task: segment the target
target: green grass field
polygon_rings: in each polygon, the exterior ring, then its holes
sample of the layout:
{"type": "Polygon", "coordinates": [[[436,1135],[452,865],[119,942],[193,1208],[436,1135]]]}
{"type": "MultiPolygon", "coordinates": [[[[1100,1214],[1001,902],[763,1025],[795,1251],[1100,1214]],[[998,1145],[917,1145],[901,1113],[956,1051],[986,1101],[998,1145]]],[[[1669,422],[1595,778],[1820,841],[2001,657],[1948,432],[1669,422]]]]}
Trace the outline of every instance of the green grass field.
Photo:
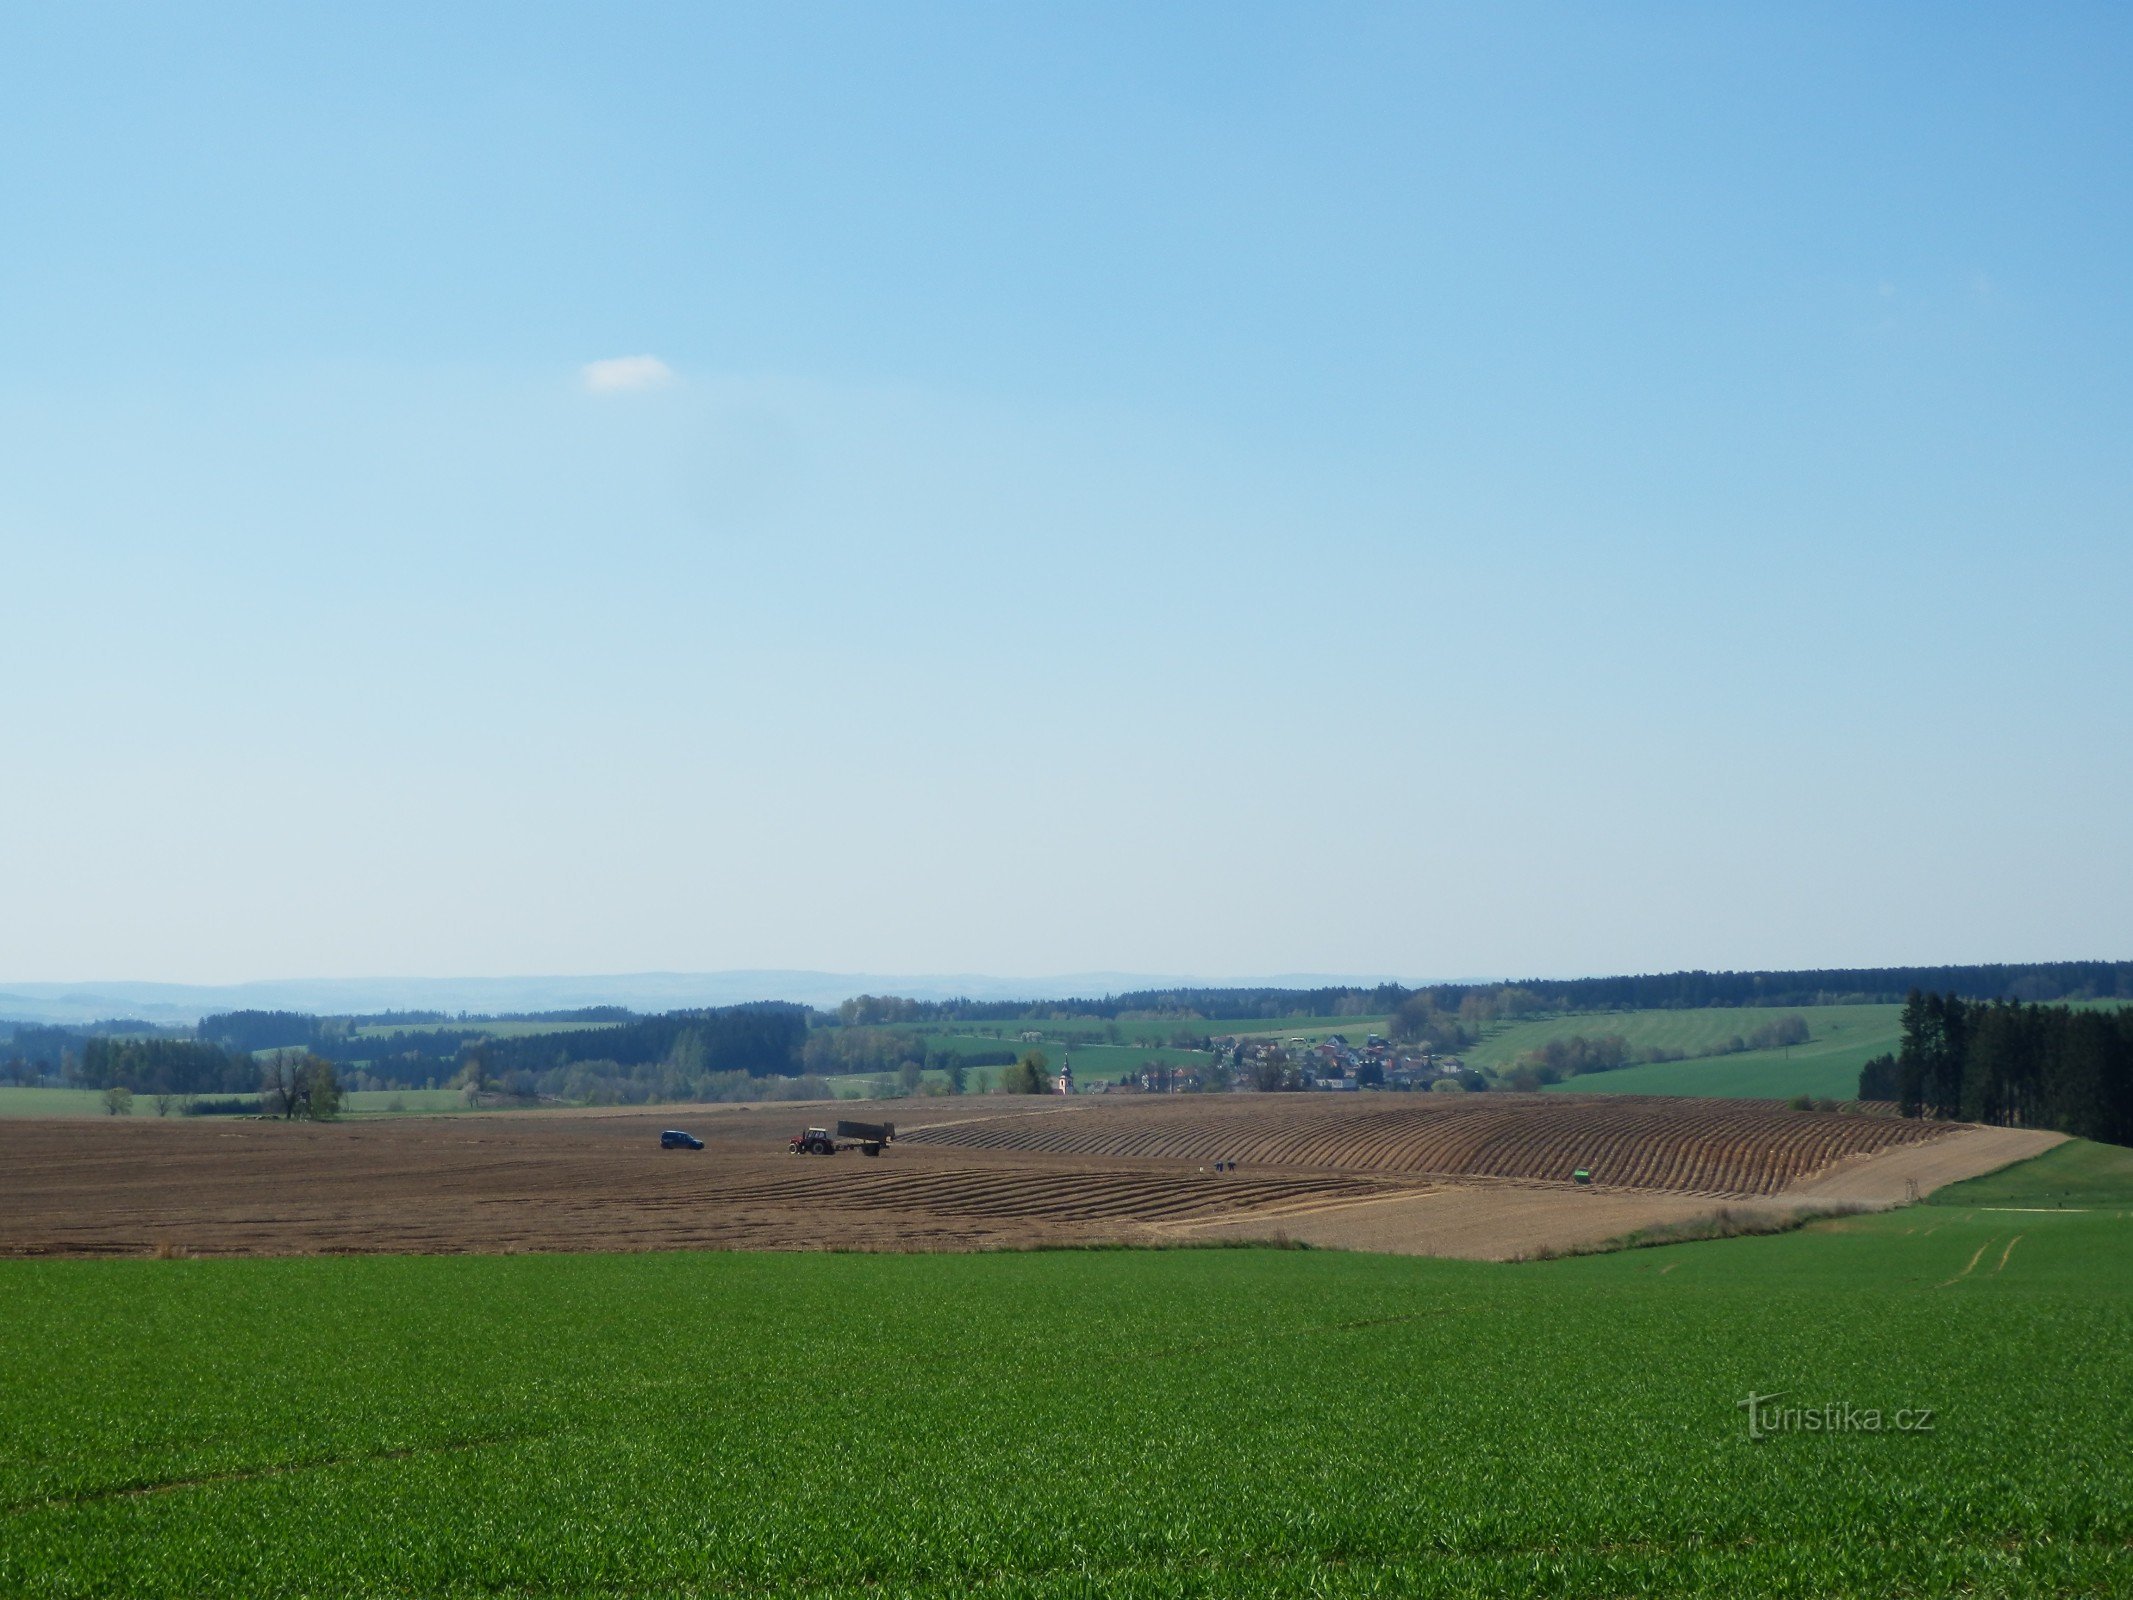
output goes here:
{"type": "Polygon", "coordinates": [[[1896,1046],[1901,1007],[1892,1005],[1845,1005],[1841,1006],[1708,1008],[1583,1013],[1498,1025],[1464,1055],[1471,1064],[1490,1069],[1508,1068],[1521,1056],[1552,1039],[1574,1036],[1620,1035],[1632,1045],[1680,1051],[1687,1057],[1703,1057],[1735,1036],[1746,1036],[1762,1025],[1796,1014],[1808,1024],[1812,1042],[1833,1041],[1850,1048],[1867,1046],[1859,1060],[1896,1046]]]}
{"type": "Polygon", "coordinates": [[[1754,1051],[1647,1064],[1580,1076],[1553,1087],[1557,1092],[1787,1098],[1800,1093],[1837,1099],[1856,1098],[1859,1070],[1873,1056],[1894,1051],[1900,1043],[1900,1007],[1888,1005],[1715,1009],[1582,1014],[1505,1026],[1466,1054],[1468,1062],[1502,1071],[1552,1037],[1621,1035],[1637,1046],[1699,1051],[1787,1015],[1799,1015],[1810,1028],[1810,1040],[1787,1050],[1754,1051]]]}
{"type": "MultiPolygon", "coordinates": [[[[19,1117],[69,1117],[106,1114],[101,1091],[86,1089],[0,1086],[0,1119],[19,1117]]],[[[134,1115],[155,1115],[154,1103],[147,1096],[137,1096],[132,1109],[134,1115]]]]}
{"type": "Polygon", "coordinates": [[[2040,1156],[1992,1174],[1938,1190],[1928,1200],[1933,1205],[1981,1207],[2071,1207],[2133,1210],[2133,1149],[2081,1140],[2069,1140],[2040,1156]]]}
{"type": "Polygon", "coordinates": [[[1787,1058],[1782,1052],[1757,1052],[1703,1060],[1652,1064],[1603,1073],[1581,1075],[1546,1088],[1545,1092],[1582,1094],[1605,1093],[1700,1097],[1789,1099],[1800,1094],[1845,1101],[1857,1097],[1858,1071],[1854,1068],[1787,1058]]]}
{"type": "Polygon", "coordinates": [[[1721,1594],[1741,1596],[2099,1594],[2132,1588],[2133,1216],[2123,1211],[2024,1215],[1939,1207],[1852,1218],[1795,1233],[1518,1266],[1265,1250],[912,1256],[706,1254],[0,1263],[0,1593],[45,1596],[850,1594],[989,1596],[1721,1594]],[[1751,1440],[1743,1398],[1782,1393],[1796,1426],[1751,1440]],[[1805,1413],[1828,1407],[1852,1407],[1847,1431],[1806,1431],[1805,1413]]]}
{"type": "MultiPolygon", "coordinates": [[[[0,1118],[107,1116],[101,1090],[73,1088],[35,1088],[0,1087],[0,1118]]],[[[351,1091],[344,1095],[343,1110],[348,1115],[426,1114],[468,1110],[462,1091],[455,1089],[351,1091]]],[[[130,1114],[136,1117],[158,1115],[153,1096],[136,1094],[130,1114]]],[[[214,1095],[205,1098],[215,1099],[256,1097],[214,1095]]],[[[170,1115],[181,1115],[174,1104],[170,1115]]]]}

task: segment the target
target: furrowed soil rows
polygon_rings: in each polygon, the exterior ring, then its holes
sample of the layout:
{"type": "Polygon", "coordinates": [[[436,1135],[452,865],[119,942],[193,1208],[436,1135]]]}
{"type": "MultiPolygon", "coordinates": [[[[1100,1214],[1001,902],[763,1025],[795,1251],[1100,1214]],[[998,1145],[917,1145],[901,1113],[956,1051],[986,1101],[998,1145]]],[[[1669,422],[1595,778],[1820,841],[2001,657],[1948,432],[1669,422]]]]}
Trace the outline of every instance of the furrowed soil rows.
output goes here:
{"type": "Polygon", "coordinates": [[[204,1254],[433,1253],[704,1248],[958,1249],[1152,1239],[1157,1227],[1324,1210],[1393,1193],[1426,1193],[1424,1182],[1331,1172],[1216,1173],[1175,1162],[1089,1161],[896,1145],[881,1158],[789,1156],[786,1139],[826,1107],[676,1108],[627,1115],[509,1114],[330,1125],[185,1120],[27,1121],[0,1126],[0,1255],[204,1254]],[[659,1128],[690,1126],[706,1139],[703,1152],[660,1150],[659,1128]]]}
{"type": "Polygon", "coordinates": [[[1393,1191],[1378,1183],[1307,1175],[1292,1178],[1226,1177],[1213,1181],[1201,1174],[1049,1170],[994,1166],[908,1172],[872,1170],[849,1172],[815,1171],[720,1189],[719,1198],[733,1203],[760,1202],[866,1210],[926,1211],[951,1216],[1092,1220],[1168,1221],[1292,1207],[1303,1202],[1343,1203],[1376,1198],[1388,1192],[1414,1193],[1418,1186],[1404,1185],[1393,1191]]]}
{"type": "Polygon", "coordinates": [[[911,1101],[884,1108],[904,1133],[879,1159],[787,1155],[790,1135],[850,1107],[674,1107],[601,1113],[508,1113],[311,1125],[211,1118],[0,1121],[0,1255],[423,1253],[693,1249],[963,1249],[1286,1235],[1328,1244],[1490,1256],[1586,1242],[1724,1200],[1785,1206],[1798,1196],[1875,1199],[2002,1165],[2035,1138],[1871,1116],[1801,1113],[1751,1101],[1493,1095],[1468,1097],[1266,1095],[911,1101]],[[662,1126],[690,1128],[706,1141],[704,1151],[659,1149],[662,1126]]]}
{"type": "Polygon", "coordinates": [[[1725,1197],[1771,1196],[1847,1158],[1940,1137],[1946,1126],[1887,1118],[1796,1111],[1751,1101],[1687,1101],[1676,1098],[1489,1095],[1404,1097],[1233,1096],[1125,1098],[1076,1105],[1068,1114],[1049,1110],[913,1128],[910,1142],[995,1153],[1024,1152],[1079,1157],[1243,1162],[1246,1166],[1350,1170],[1388,1175],[1568,1182],[1583,1168],[1597,1185],[1725,1197]]]}

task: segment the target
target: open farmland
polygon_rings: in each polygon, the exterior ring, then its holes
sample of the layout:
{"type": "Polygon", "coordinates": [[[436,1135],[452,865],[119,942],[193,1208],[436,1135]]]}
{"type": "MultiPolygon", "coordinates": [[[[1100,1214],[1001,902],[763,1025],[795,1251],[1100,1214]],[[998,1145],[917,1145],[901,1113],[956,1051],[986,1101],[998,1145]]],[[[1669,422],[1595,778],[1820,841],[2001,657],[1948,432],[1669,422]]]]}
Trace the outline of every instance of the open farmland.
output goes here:
{"type": "Polygon", "coordinates": [[[1582,1074],[1544,1088],[1543,1093],[1616,1094],[1710,1098],[1790,1099],[1799,1095],[1842,1101],[1857,1098],[1862,1061],[1852,1064],[1849,1051],[1838,1052],[1838,1059],[1817,1055],[1812,1044],[1791,1049],[1750,1052],[1673,1062],[1647,1063],[1604,1072],[1582,1074]]]}
{"type": "MultiPolygon", "coordinates": [[[[1800,1095],[1843,1100],[1857,1096],[1860,1070],[1870,1058],[1898,1050],[1900,1043],[1900,1006],[1854,1005],[1731,1013],[1744,1020],[1726,1032],[1746,1034],[1763,1021],[1796,1014],[1810,1027],[1809,1040],[1789,1048],[1743,1052],[1629,1066],[1613,1072],[1582,1075],[1554,1088],[1566,1092],[1784,1098],[1800,1095]]],[[[1684,1013],[1639,1013],[1639,1017],[1687,1016],[1702,1019],[1705,1027],[1730,1013],[1684,1013]]],[[[1586,1033],[1617,1031],[1603,1026],[1590,1026],[1586,1033]]],[[[1690,1049],[1708,1048],[1710,1039],[1704,1038],[1690,1049]]]]}
{"type": "Polygon", "coordinates": [[[1581,1245],[1734,1201],[1777,1207],[1905,1196],[2025,1156],[2057,1136],[1811,1113],[1743,1103],[1515,1096],[979,1097],[886,1105],[905,1134],[884,1156],[790,1157],[787,1136],[836,1108],[802,1104],[410,1117],[317,1124],[221,1119],[21,1120],[0,1125],[0,1255],[420,1253],[688,1249],[980,1249],[1034,1245],[1294,1238],[1380,1250],[1504,1257],[1581,1245]],[[689,1127],[707,1141],[703,1152],[658,1149],[661,1126],[689,1127]]]}
{"type": "MultiPolygon", "coordinates": [[[[468,1110],[465,1095],[460,1089],[410,1089],[344,1090],[340,1108],[346,1116],[430,1114],[468,1110]]],[[[78,1088],[24,1088],[0,1086],[0,1119],[12,1117],[101,1117],[109,1115],[102,1090],[78,1088]]],[[[127,1115],[152,1118],[160,1115],[153,1094],[136,1093],[127,1115]]],[[[211,1100],[235,1099],[257,1110],[257,1095],[208,1095],[211,1100]]],[[[180,1107],[174,1104],[169,1115],[183,1116],[180,1107]]]]}
{"type": "Polygon", "coordinates": [[[908,1141],[934,1148],[1105,1158],[1143,1158],[1341,1170],[1459,1179],[1486,1178],[1568,1183],[1579,1169],[1589,1170],[1595,1186],[1665,1190],[1725,1197],[1768,1196],[1848,1158],[1947,1135],[1948,1125],[1876,1117],[1802,1112],[1748,1103],[1608,1099],[1573,1101],[1554,1097],[1491,1094],[1466,1096],[1256,1095],[1123,1097],[1056,1102],[1023,1113],[983,1115],[912,1128],[908,1141]]]}
{"type": "Polygon", "coordinates": [[[1524,1265],[1255,1250],[902,1256],[697,1254],[212,1261],[0,1262],[0,1594],[164,1600],[345,1594],[1086,1596],[2101,1595],[2133,1587],[2133,1364],[2133,1222],[2122,1211],[2019,1217],[1953,1209],[1851,1218],[1792,1234],[1524,1265]],[[1873,1411],[1876,1429],[1748,1436],[1742,1397],[1780,1391],[1794,1404],[1873,1411]]]}
{"type": "Polygon", "coordinates": [[[1482,1040],[1463,1054],[1470,1063],[1494,1070],[1508,1069],[1522,1056],[1555,1038],[1621,1036],[1632,1047],[1679,1052],[1686,1062],[1716,1057],[1734,1038],[1746,1038],[1765,1025],[1796,1015],[1809,1027],[1810,1043],[1793,1048],[1802,1057],[1821,1044],[1857,1052],[1859,1065],[1871,1056],[1895,1049],[1899,1041],[1901,1006],[1884,1004],[1781,1007],[1701,1007],[1570,1014],[1492,1026],[1482,1040]]]}
{"type": "Polygon", "coordinates": [[[1167,1224],[1277,1216],[1426,1188],[1416,1181],[1295,1168],[1213,1176],[1177,1161],[1082,1161],[978,1154],[900,1143],[877,1161],[852,1152],[830,1159],[788,1156],[788,1134],[833,1110],[805,1104],[772,1108],[698,1107],[609,1114],[519,1113],[320,1124],[188,1119],[182,1122],[22,1120],[0,1131],[0,1255],[105,1255],[177,1250],[198,1254],[422,1253],[709,1248],[968,1249],[1036,1244],[1152,1241],[1167,1224]],[[657,1130],[678,1123],[704,1136],[706,1151],[661,1151],[657,1130]]]}

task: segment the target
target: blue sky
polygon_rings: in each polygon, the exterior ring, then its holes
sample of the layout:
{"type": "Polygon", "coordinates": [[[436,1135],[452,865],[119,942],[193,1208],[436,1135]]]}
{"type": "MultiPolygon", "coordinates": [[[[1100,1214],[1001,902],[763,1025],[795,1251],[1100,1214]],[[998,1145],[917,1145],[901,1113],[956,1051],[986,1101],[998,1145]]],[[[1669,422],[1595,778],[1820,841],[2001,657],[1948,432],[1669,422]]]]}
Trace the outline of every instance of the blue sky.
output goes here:
{"type": "Polygon", "coordinates": [[[1501,974],[2132,955],[2133,20],[2099,7],[98,6],[15,8],[0,24],[0,705],[14,770],[0,790],[0,978],[63,980],[801,967],[887,971],[1501,974]]]}

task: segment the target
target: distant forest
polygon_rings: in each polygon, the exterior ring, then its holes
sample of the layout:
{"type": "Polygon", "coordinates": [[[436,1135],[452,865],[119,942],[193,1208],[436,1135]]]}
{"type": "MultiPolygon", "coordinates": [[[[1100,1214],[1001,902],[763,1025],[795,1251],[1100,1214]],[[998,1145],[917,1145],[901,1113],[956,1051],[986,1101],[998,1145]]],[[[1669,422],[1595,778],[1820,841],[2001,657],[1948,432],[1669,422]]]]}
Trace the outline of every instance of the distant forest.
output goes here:
{"type": "Polygon", "coordinates": [[[845,1024],[864,1025],[1084,1017],[1107,1019],[1136,1015],[1174,1015],[1212,1019],[1278,1019],[1290,1016],[1362,1016],[1390,1014],[1418,994],[1441,1012],[1456,1013],[1470,996],[1486,1001],[1515,993],[1523,1011],[1558,1012],[1901,1002],[1912,989],[1955,994],[1965,999],[2042,1001],[2133,998],[2133,961],[2096,962],[1731,972],[1686,971],[1666,974],[1575,979],[1532,979],[1493,983],[1291,989],[1247,987],[1188,987],[1029,1003],[862,996],[844,1002],[836,1015],[845,1024]]]}
{"type": "Polygon", "coordinates": [[[193,1037],[44,1027],[18,1028],[0,1055],[7,1076],[16,1082],[55,1081],[95,1088],[122,1086],[138,1093],[187,1097],[253,1093],[261,1088],[262,1054],[284,1051],[321,1057],[335,1064],[345,1085],[360,1088],[417,1088],[463,1083],[475,1092],[527,1099],[553,1097],[595,1103],[732,1097],[752,1080],[800,1078],[809,1017],[805,1007],[767,1002],[619,1021],[576,1013],[551,1019],[604,1025],[500,1038],[464,1025],[369,1035],[358,1032],[368,1019],[315,1017],[287,1012],[239,1012],[203,1018],[193,1037]]]}

